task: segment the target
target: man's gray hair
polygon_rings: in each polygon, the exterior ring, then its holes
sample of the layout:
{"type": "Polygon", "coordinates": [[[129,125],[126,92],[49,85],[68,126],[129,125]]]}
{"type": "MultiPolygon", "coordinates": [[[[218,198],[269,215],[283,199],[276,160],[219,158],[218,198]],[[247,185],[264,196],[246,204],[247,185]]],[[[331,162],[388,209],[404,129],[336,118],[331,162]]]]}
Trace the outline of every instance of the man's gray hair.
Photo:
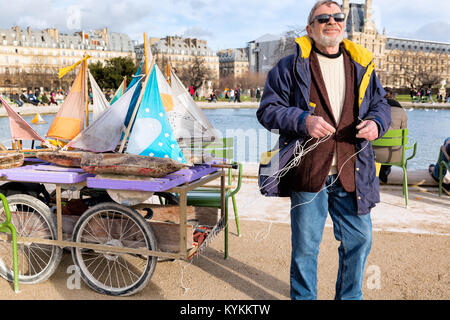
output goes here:
{"type": "Polygon", "coordinates": [[[307,25],[311,25],[313,23],[314,15],[315,12],[320,6],[325,5],[329,5],[334,4],[338,6],[342,10],[342,6],[335,1],[329,0],[320,0],[316,2],[316,3],[312,8],[308,17],[307,25]]]}

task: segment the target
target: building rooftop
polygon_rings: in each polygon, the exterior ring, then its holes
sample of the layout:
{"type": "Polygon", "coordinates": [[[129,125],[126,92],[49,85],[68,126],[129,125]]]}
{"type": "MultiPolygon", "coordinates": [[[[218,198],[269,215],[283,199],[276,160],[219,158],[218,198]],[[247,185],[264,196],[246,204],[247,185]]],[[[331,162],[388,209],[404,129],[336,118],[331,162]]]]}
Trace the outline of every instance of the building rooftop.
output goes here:
{"type": "Polygon", "coordinates": [[[134,50],[133,41],[125,34],[109,32],[106,28],[101,30],[81,31],[70,34],[60,32],[56,29],[32,30],[28,27],[24,30],[17,26],[10,29],[0,29],[0,45],[11,46],[36,47],[49,48],[60,48],[86,50],[95,50],[112,51],[131,52],[134,50]]]}

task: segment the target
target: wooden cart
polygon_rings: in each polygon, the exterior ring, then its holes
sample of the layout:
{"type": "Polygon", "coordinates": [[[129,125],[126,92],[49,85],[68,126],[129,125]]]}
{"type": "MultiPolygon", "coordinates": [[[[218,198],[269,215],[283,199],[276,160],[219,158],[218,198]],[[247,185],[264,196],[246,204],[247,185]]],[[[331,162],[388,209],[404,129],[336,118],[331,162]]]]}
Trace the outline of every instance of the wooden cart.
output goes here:
{"type": "MultiPolygon", "coordinates": [[[[4,181],[15,181],[54,185],[56,193],[56,216],[43,201],[26,194],[18,194],[7,197],[12,215],[12,221],[17,230],[19,249],[19,283],[40,283],[49,278],[56,269],[61,259],[63,247],[70,248],[74,262],[86,284],[96,291],[105,294],[120,296],[131,295],[143,289],[148,283],[155,269],[158,258],[186,260],[194,255],[199,247],[187,248],[187,192],[220,178],[222,201],[220,218],[212,231],[217,232],[226,227],[227,221],[225,214],[225,175],[224,170],[210,164],[202,164],[178,171],[160,179],[116,179],[88,174],[77,168],[66,168],[44,163],[38,163],[12,169],[0,170],[0,179],[4,181]],[[145,218],[130,206],[112,202],[105,202],[92,206],[81,215],[73,228],[71,236],[63,235],[62,190],[79,190],[84,187],[89,189],[128,190],[139,192],[166,192],[179,195],[179,247],[177,252],[164,252],[160,250],[152,228],[145,218]]],[[[7,234],[0,234],[0,275],[9,280],[13,280],[12,261],[10,238],[7,234]]]]}

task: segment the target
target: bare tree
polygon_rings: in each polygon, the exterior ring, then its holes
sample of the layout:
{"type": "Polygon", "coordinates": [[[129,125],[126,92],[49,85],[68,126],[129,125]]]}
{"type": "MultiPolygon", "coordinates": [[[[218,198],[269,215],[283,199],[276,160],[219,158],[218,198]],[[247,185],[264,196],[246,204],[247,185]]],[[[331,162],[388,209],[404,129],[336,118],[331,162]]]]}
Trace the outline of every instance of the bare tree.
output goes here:
{"type": "Polygon", "coordinates": [[[398,64],[399,68],[398,74],[394,74],[394,76],[403,77],[410,89],[415,90],[423,88],[430,88],[438,84],[442,79],[439,69],[440,65],[440,55],[432,54],[421,51],[411,53],[405,56],[403,52],[399,53],[400,60],[398,64]]]}
{"type": "Polygon", "coordinates": [[[213,79],[213,73],[206,65],[205,59],[199,56],[194,56],[193,60],[186,66],[180,70],[181,72],[179,73],[180,79],[186,86],[192,85],[194,90],[195,91],[202,86],[205,81],[213,79]]]}
{"type": "Polygon", "coordinates": [[[259,87],[263,87],[265,83],[266,75],[265,73],[258,73],[250,72],[250,71],[236,78],[235,81],[239,87],[243,88],[244,89],[249,89],[259,87]]]}

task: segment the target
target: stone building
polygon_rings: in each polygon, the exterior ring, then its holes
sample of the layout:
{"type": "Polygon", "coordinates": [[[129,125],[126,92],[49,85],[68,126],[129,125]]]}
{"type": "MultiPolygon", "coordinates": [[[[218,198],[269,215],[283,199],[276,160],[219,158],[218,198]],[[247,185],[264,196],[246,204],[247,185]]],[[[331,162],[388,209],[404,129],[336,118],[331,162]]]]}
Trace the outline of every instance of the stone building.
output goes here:
{"type": "MultiPolygon", "coordinates": [[[[179,36],[168,36],[164,38],[149,38],[149,44],[152,53],[155,57],[156,62],[162,71],[166,67],[167,63],[179,73],[182,69],[187,67],[197,58],[203,59],[207,68],[208,68],[212,75],[214,80],[219,80],[219,58],[214,50],[210,49],[207,45],[207,41],[194,38],[183,38],[179,36]]],[[[137,61],[140,61],[144,54],[144,45],[140,44],[135,47],[137,61]]]]}
{"type": "Polygon", "coordinates": [[[60,32],[56,29],[32,30],[28,27],[24,30],[17,26],[10,29],[0,29],[0,91],[8,93],[14,89],[19,89],[31,87],[40,87],[50,89],[62,88],[68,89],[74,77],[76,70],[59,80],[57,75],[59,69],[70,65],[83,58],[86,53],[91,56],[87,63],[100,62],[116,57],[130,57],[135,58],[133,41],[125,34],[109,32],[107,28],[86,32],[82,31],[70,34],[60,32]]]}
{"type": "Polygon", "coordinates": [[[249,71],[249,61],[246,48],[239,48],[235,49],[229,49],[218,51],[219,61],[220,77],[226,77],[231,76],[235,78],[239,78],[245,74],[249,71]]]}
{"type": "Polygon", "coordinates": [[[282,53],[285,50],[281,50],[287,45],[287,39],[284,37],[280,37],[275,35],[267,34],[247,43],[247,51],[249,62],[249,69],[251,72],[262,73],[266,73],[284,56],[288,54],[288,52],[282,53]]]}
{"type": "MultiPolygon", "coordinates": [[[[346,37],[373,52],[377,75],[383,85],[395,88],[409,88],[413,87],[417,89],[433,86],[435,94],[440,83],[445,82],[450,85],[450,43],[446,43],[414,39],[407,39],[387,36],[385,30],[380,33],[373,20],[372,0],[367,0],[363,3],[352,3],[348,0],[342,0],[343,11],[347,13],[346,30],[346,37]]],[[[293,45],[295,37],[306,35],[306,32],[303,27],[286,33],[291,37],[267,35],[248,43],[249,68],[252,72],[266,73],[283,57],[293,52],[293,45]]]]}
{"type": "Polygon", "coordinates": [[[384,29],[381,35],[377,30],[372,18],[372,0],[366,0],[364,4],[349,3],[349,0],[343,0],[343,9],[348,15],[346,29],[348,38],[353,41],[364,46],[374,54],[374,60],[377,73],[383,85],[395,88],[415,88],[437,86],[440,82],[444,81],[450,84],[450,43],[445,43],[413,39],[408,39],[386,36],[384,29]]]}

